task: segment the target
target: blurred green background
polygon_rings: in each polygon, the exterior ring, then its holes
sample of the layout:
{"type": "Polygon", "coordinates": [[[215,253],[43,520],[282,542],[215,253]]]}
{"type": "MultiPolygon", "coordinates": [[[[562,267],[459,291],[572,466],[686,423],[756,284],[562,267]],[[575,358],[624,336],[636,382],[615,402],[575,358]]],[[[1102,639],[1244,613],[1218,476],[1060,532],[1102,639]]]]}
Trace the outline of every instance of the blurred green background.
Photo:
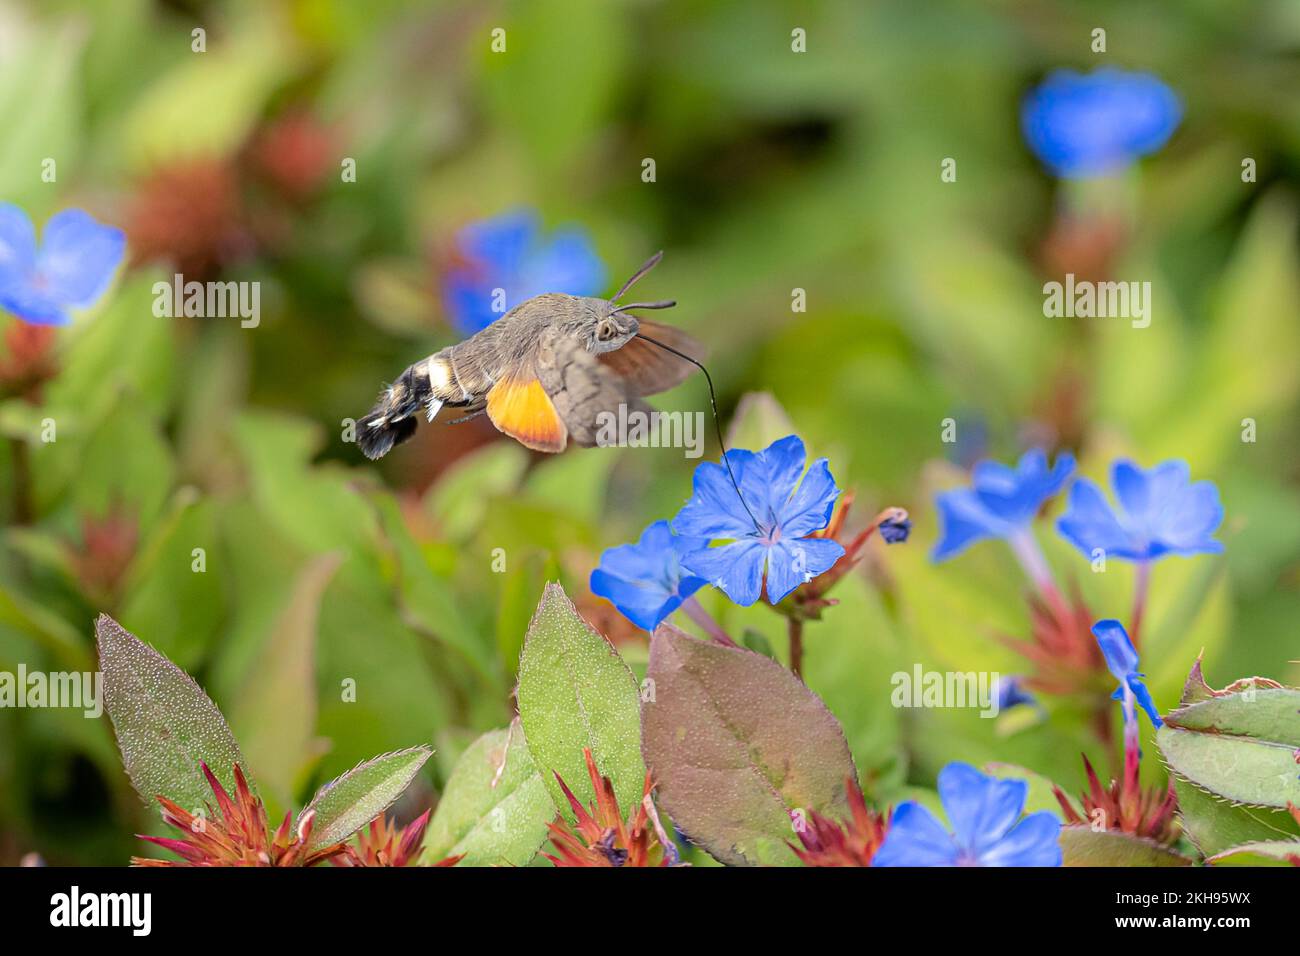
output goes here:
{"type": "MultiPolygon", "coordinates": [[[[92,670],[92,618],[104,610],[197,677],[229,717],[274,813],[300,804],[318,784],[370,755],[430,740],[438,749],[405,809],[429,805],[467,742],[510,719],[517,652],[544,580],[557,578],[636,669],[644,666],[646,638],[585,588],[602,548],[629,541],[688,497],[693,463],[673,449],[575,450],[543,461],[479,423],[428,427],[376,467],[341,432],[407,364],[457,339],[442,311],[438,280],[462,226],[519,207],[589,232],[615,286],[657,248],[667,255],[637,295],[680,302],[666,317],[708,343],[725,424],[746,392],[772,392],[814,454],[827,456],[861,523],[886,504],[908,507],[917,525],[910,544],[874,551],[807,636],[807,680],[842,721],[871,796],[890,801],[952,759],[1017,761],[1076,789],[1090,738],[1076,707],[1047,699],[1050,720],[1014,733],[969,711],[898,711],[889,706],[890,674],[913,667],[1021,673],[1024,662],[996,636],[1028,632],[1021,582],[1003,545],[992,542],[938,568],[926,559],[936,531],[931,497],[982,455],[1008,460],[1033,443],[1077,451],[1083,472],[1101,479],[1117,453],[1148,465],[1175,455],[1221,487],[1227,556],[1167,560],[1156,568],[1143,663],[1159,706],[1169,708],[1199,650],[1212,685],[1253,673],[1298,682],[1300,605],[1300,336],[1295,183],[1299,169],[1300,9],[1294,2],[679,2],[584,0],[519,1],[0,2],[0,194],[37,220],[73,204],[127,230],[132,263],[100,306],[48,343],[27,341],[6,316],[0,463],[0,669],[92,670]],[[1056,185],[1022,145],[1019,100],[1052,67],[1150,69],[1183,97],[1185,121],[1167,148],[1103,191],[1056,185]],[[1152,281],[1153,325],[1043,317],[1041,283],[1066,272],[1152,281]],[[151,284],[174,273],[261,282],[262,323],[153,316],[151,284]],[[1107,53],[1090,52],[1093,28],[1107,29],[1107,53]],[[1242,158],[1257,160],[1258,182],[1241,182],[1242,158]],[[791,52],[792,29],[807,30],[807,53],[791,52]],[[957,182],[939,180],[946,157],[957,159],[957,182]],[[57,442],[38,440],[43,419],[57,423],[57,442]],[[206,29],[207,53],[191,52],[194,28],[206,29]],[[792,289],[806,290],[807,312],[791,311],[792,289]],[[44,158],[57,159],[57,182],[40,178],[44,158]],[[1244,418],[1256,420],[1258,441],[1242,443],[1244,418]],[[490,51],[495,27],[506,29],[506,52],[490,51]],[[341,181],[344,158],[356,160],[356,182],[341,181]],[[959,441],[940,441],[948,417],[959,441]]],[[[0,713],[0,864],[35,850],[51,863],[123,864],[152,816],[129,789],[106,720],[66,710],[2,709],[0,713]]],[[[1059,578],[1080,584],[1100,617],[1127,614],[1131,568],[1093,575],[1080,555],[1043,533],[1059,578]]],[[[736,609],[713,593],[701,598],[734,634],[755,628],[784,651],[783,622],[766,608],[736,609]]],[[[707,409],[699,375],[656,404],[707,409]]]]}

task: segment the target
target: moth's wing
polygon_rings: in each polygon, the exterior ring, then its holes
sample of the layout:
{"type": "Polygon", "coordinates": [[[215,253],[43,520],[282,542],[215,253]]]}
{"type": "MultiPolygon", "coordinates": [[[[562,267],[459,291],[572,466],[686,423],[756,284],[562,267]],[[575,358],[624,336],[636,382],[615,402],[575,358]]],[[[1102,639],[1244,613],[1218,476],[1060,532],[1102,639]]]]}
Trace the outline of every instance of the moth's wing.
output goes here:
{"type": "Polygon", "coordinates": [[[626,404],[629,411],[649,411],[649,407],[639,401],[627,381],[585,348],[580,340],[551,330],[543,336],[538,354],[537,367],[539,379],[575,444],[589,447],[597,444],[603,412],[617,419],[620,405],[626,404]]]}
{"type": "Polygon", "coordinates": [[[501,379],[489,390],[486,401],[487,414],[495,427],[531,449],[552,453],[563,451],[567,443],[568,431],[553,402],[537,378],[527,374],[501,379]]]}
{"type": "MultiPolygon", "coordinates": [[[[632,393],[641,396],[657,394],[675,387],[697,370],[695,365],[641,338],[638,334],[617,350],[597,355],[598,361],[615,371],[627,382],[632,393]]],[[[695,338],[675,327],[646,320],[639,320],[640,332],[701,362],[706,355],[705,347],[695,338]]]]}

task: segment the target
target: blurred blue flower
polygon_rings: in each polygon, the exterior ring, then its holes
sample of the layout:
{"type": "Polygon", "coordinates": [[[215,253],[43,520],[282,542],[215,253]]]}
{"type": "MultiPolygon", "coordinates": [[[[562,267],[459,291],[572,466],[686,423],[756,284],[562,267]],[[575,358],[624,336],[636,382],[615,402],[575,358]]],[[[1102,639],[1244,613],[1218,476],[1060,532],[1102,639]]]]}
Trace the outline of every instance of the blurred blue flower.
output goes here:
{"type": "Polygon", "coordinates": [[[1210,481],[1191,482],[1187,463],[1172,459],[1145,471],[1129,460],[1119,460],[1112,467],[1112,483],[1121,511],[1113,510],[1096,484],[1084,478],[1072,485],[1067,510],[1058,521],[1058,531],[1090,558],[1098,548],[1107,556],[1133,561],[1148,561],[1170,554],[1216,553],[1223,550],[1222,544],[1211,537],[1223,519],[1223,511],[1216,486],[1210,481]]]}
{"type": "Polygon", "coordinates": [[[1086,75],[1067,70],[1056,71],[1026,97],[1021,110],[1022,132],[1029,147],[1055,176],[1072,179],[1098,176],[1115,172],[1163,146],[1178,126],[1182,111],[1177,94],[1153,75],[1103,68],[1086,75]]]}
{"type": "Polygon", "coordinates": [[[912,527],[910,518],[895,519],[891,517],[881,521],[878,527],[882,538],[886,544],[900,543],[908,541],[912,527]]]}
{"type": "Polygon", "coordinates": [[[761,452],[734,450],[725,453],[744,497],[743,504],[723,464],[701,463],[694,473],[694,495],[671,522],[675,533],[708,539],[732,539],[733,543],[695,551],[682,557],[683,566],[725,592],[737,604],[748,607],[762,595],[765,566],[768,600],[774,605],[801,584],[829,570],[844,553],[843,546],[830,539],[804,537],[828,526],[838,491],[825,458],[816,460],[803,477],[806,454],[802,440],[793,435],[780,439],[761,452]]]}
{"type": "Polygon", "coordinates": [[[602,554],[600,564],[591,574],[590,585],[592,592],[611,601],[624,616],[643,629],[652,631],[687,598],[707,583],[704,579],[690,575],[681,568],[680,559],[683,554],[707,546],[708,539],[678,537],[673,534],[668,522],[660,520],[648,526],[636,544],[628,544],[609,549],[602,554]]]}
{"type": "Polygon", "coordinates": [[[1049,468],[1046,454],[1041,448],[1025,452],[1014,469],[993,461],[979,462],[972,471],[972,487],[953,490],[937,496],[936,503],[943,526],[941,537],[932,554],[932,560],[943,561],[959,553],[972,543],[985,538],[1009,538],[1028,528],[1044,501],[1058,492],[1073,470],[1074,458],[1066,452],[1058,455],[1054,466],[1049,468]]]}
{"type": "Polygon", "coordinates": [[[583,296],[596,295],[606,287],[606,270],[585,231],[575,227],[558,229],[544,236],[536,213],[521,209],[466,226],[456,235],[456,261],[443,275],[444,305],[455,327],[466,335],[479,332],[514,307],[541,293],[554,292],[583,296]],[[497,289],[504,290],[504,303],[497,302],[497,289]]]}
{"type": "Polygon", "coordinates": [[[1135,700],[1147,713],[1155,727],[1160,727],[1162,722],[1149,692],[1142,680],[1145,675],[1138,672],[1139,657],[1123,625],[1117,620],[1110,619],[1097,622],[1091,629],[1098,642],[1107,666],[1120,685],[1111,697],[1117,700],[1124,701],[1126,688],[1131,691],[1135,700]]]}
{"type": "Polygon", "coordinates": [[[0,307],[30,323],[45,325],[63,325],[71,322],[70,309],[90,307],[103,295],[124,255],[126,235],[119,229],[101,224],[81,209],[67,209],[55,214],[46,223],[39,247],[33,224],[25,211],[12,204],[0,202],[0,307]]]}
{"type": "Polygon", "coordinates": [[[983,774],[966,763],[952,762],[939,771],[938,790],[946,814],[954,827],[951,834],[927,808],[914,801],[904,802],[894,811],[887,835],[873,859],[872,866],[969,866],[1048,867],[1061,865],[1062,853],[1059,842],[1060,822],[1050,811],[1039,811],[1020,819],[1029,791],[1025,781],[1003,780],[983,774]]]}
{"type": "Polygon", "coordinates": [[[995,694],[999,713],[1015,707],[1025,705],[1038,706],[1037,698],[1024,688],[1023,678],[1015,675],[1007,675],[999,678],[995,686],[995,694]]]}

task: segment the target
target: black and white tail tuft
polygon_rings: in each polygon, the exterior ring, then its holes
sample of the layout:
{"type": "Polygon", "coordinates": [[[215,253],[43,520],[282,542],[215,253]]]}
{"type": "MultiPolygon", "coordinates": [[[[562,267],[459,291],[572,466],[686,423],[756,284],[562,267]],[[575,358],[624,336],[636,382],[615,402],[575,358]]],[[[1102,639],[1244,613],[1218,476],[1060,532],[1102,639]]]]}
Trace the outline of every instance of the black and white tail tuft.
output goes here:
{"type": "Polygon", "coordinates": [[[367,458],[374,460],[383,456],[395,446],[407,440],[415,433],[420,412],[425,409],[429,420],[433,419],[442,403],[433,396],[428,376],[418,364],[407,369],[397,381],[383,392],[374,408],[357,423],[356,441],[367,458]]]}

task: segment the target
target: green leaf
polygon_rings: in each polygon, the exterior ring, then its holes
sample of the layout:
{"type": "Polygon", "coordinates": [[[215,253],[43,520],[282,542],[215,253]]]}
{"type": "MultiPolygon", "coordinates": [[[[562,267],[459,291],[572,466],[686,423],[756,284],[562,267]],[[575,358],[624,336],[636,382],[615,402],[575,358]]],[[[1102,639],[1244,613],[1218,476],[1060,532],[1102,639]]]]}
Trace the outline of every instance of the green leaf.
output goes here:
{"type": "Polygon", "coordinates": [[[1271,841],[1250,843],[1233,847],[1210,858],[1206,862],[1211,865],[1220,866],[1300,866],[1300,841],[1271,841]]]}
{"type": "Polygon", "coordinates": [[[1062,827],[1060,840],[1063,853],[1063,865],[1077,867],[1174,867],[1192,865],[1192,860],[1151,840],[1112,830],[1095,831],[1085,825],[1062,827]]]}
{"type": "Polygon", "coordinates": [[[1181,708],[1167,715],[1164,722],[1174,727],[1217,734],[1244,736],[1300,748],[1300,689],[1256,687],[1200,701],[1181,708]]]}
{"type": "MultiPolygon", "coordinates": [[[[88,33],[66,18],[56,29],[34,21],[22,23],[19,42],[15,42],[0,59],[0,119],[6,132],[6,145],[0,160],[0,188],[6,200],[30,208],[30,204],[47,205],[57,193],[40,176],[45,158],[56,158],[59,182],[75,181],[77,158],[82,155],[80,122],[84,109],[77,76],[88,33]]],[[[40,215],[34,215],[39,230],[40,215]]]]}
{"type": "Polygon", "coordinates": [[[250,670],[231,714],[231,721],[240,731],[250,765],[269,794],[273,794],[282,809],[291,805],[296,777],[311,757],[317,716],[316,644],[321,597],[343,558],[337,551],[312,559],[297,577],[286,606],[270,627],[259,655],[250,670]]]}
{"type": "Polygon", "coordinates": [[[438,525],[448,538],[461,540],[467,537],[479,526],[496,496],[509,494],[517,489],[527,469],[529,458],[527,450],[515,443],[501,442],[488,445],[459,459],[438,480],[425,497],[424,507],[438,521],[438,525]]]}
{"type": "Polygon", "coordinates": [[[873,780],[876,787],[902,781],[906,768],[906,755],[901,743],[903,711],[891,704],[892,675],[904,668],[899,639],[878,595],[861,575],[854,574],[838,582],[832,596],[840,603],[824,613],[822,620],[806,624],[806,647],[803,675],[807,686],[825,702],[842,726],[854,760],[864,780],[873,780]]]}
{"type": "Polygon", "coordinates": [[[1174,775],[1174,784],[1177,796],[1179,816],[1185,835],[1203,855],[1210,856],[1240,844],[1300,837],[1300,825],[1284,810],[1235,804],[1213,795],[1174,775]]]}
{"type": "Polygon", "coordinates": [[[173,495],[162,518],[153,525],[126,575],[119,618],[137,632],[148,634],[156,647],[183,668],[200,664],[223,623],[224,580],[218,569],[206,566],[210,561],[219,561],[215,533],[215,505],[212,499],[199,500],[197,489],[185,485],[173,495]],[[205,555],[204,571],[196,571],[194,549],[202,548],[205,555]]]}
{"type": "Polygon", "coordinates": [[[322,787],[298,817],[299,828],[307,813],[312,812],[316,814],[308,847],[309,851],[346,839],[388,808],[403,792],[432,754],[431,748],[422,745],[379,756],[358,765],[322,787]]]}
{"type": "Polygon", "coordinates": [[[660,798],[677,825],[722,862],[734,865],[795,865],[797,860],[785,841],[793,838],[792,813],[816,811],[836,818],[846,814],[845,782],[857,775],[842,728],[821,700],[790,672],[764,655],[698,640],[665,623],[652,637],[648,677],[654,693],[643,705],[643,751],[658,785],[660,798]]]}
{"type": "Polygon", "coordinates": [[[1157,733],[1156,739],[1167,764],[1179,776],[1212,793],[1237,803],[1284,808],[1288,802],[1300,804],[1300,769],[1294,759],[1294,749],[1286,744],[1245,737],[1190,731],[1166,724],[1157,733]]]}
{"type": "Polygon", "coordinates": [[[297,60],[296,50],[282,41],[286,34],[256,21],[240,33],[221,40],[209,35],[206,53],[182,56],[175,67],[158,77],[119,122],[126,161],[135,169],[145,169],[184,157],[230,155],[243,142],[261,114],[267,98],[297,60]]]}
{"type": "Polygon", "coordinates": [[[594,802],[595,796],[582,751],[590,747],[600,773],[611,778],[621,808],[633,806],[641,800],[645,771],[640,748],[639,693],[633,674],[609,643],[582,619],[558,583],[547,584],[528,632],[519,668],[518,705],[526,743],[556,806],[567,815],[572,812],[554,776],[557,772],[583,803],[594,802]]]}
{"type": "Polygon", "coordinates": [[[464,854],[463,865],[525,865],[535,856],[546,835],[547,826],[556,816],[555,807],[516,722],[509,729],[491,731],[478,738],[462,755],[450,777],[426,835],[424,862],[430,863],[447,856],[464,854]]]}
{"type": "MultiPolygon", "coordinates": [[[[727,432],[728,448],[762,450],[777,440],[797,432],[787,412],[770,392],[751,392],[743,395],[738,403],[727,432]]],[[[808,454],[810,460],[816,456],[808,454]]]]}
{"type": "Polygon", "coordinates": [[[349,564],[374,551],[376,517],[367,502],[352,486],[352,478],[334,468],[312,467],[307,463],[322,442],[321,430],[311,423],[283,415],[260,411],[247,411],[238,417],[233,433],[247,467],[252,496],[265,515],[286,538],[311,553],[343,548],[349,555],[349,564]]]}
{"type": "Polygon", "coordinates": [[[105,615],[101,614],[95,625],[103,684],[104,704],[112,722],[128,776],[143,799],[151,804],[162,794],[187,809],[200,808],[213,800],[213,793],[201,770],[204,763],[230,792],[234,789],[233,767],[237,764],[247,769],[238,744],[217,707],[190,676],[105,615]]]}
{"type": "MultiPolygon", "coordinates": [[[[1300,743],[1300,691],[1290,688],[1233,684],[1227,693],[1210,691],[1194,667],[1184,698],[1193,701],[1169,714],[1155,737],[1167,764],[1179,777],[1223,800],[1259,807],[1285,808],[1288,803],[1300,803],[1300,771],[1293,756],[1300,743]]],[[[1194,802],[1188,820],[1194,841],[1207,853],[1223,847],[1226,841],[1243,842],[1240,826],[1254,829],[1249,823],[1218,812],[1202,802],[1194,802]],[[1219,834],[1216,827],[1228,828],[1219,834]]]]}

